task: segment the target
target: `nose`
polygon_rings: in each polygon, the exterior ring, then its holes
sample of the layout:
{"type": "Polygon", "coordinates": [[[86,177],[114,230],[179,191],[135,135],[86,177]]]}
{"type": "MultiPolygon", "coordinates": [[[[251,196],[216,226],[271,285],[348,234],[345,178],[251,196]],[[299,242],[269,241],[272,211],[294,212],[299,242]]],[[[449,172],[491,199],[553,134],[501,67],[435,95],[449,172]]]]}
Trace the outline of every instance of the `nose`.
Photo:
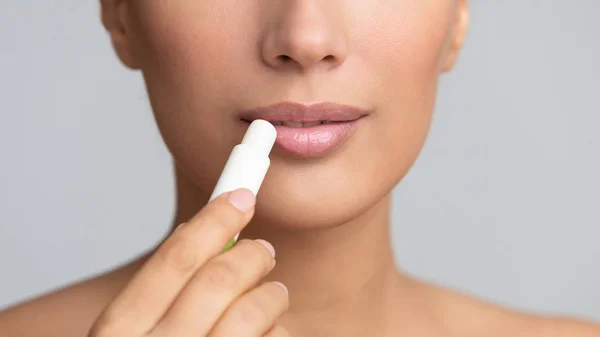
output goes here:
{"type": "Polygon", "coordinates": [[[329,17],[318,5],[319,1],[289,1],[273,23],[267,31],[262,42],[262,58],[265,64],[274,69],[281,70],[295,70],[306,72],[319,68],[329,70],[340,66],[347,57],[347,44],[342,32],[335,24],[333,18],[329,17]]]}

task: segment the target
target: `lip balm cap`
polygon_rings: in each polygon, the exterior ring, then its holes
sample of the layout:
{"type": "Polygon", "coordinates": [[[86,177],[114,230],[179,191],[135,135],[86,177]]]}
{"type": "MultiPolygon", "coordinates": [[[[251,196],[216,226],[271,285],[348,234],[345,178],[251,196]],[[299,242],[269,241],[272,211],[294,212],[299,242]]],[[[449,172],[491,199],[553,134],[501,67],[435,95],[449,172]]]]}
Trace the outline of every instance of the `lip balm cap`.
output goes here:
{"type": "Polygon", "coordinates": [[[277,136],[277,132],[274,126],[267,121],[258,119],[252,122],[247,130],[241,143],[253,146],[261,153],[268,157],[276,140],[277,136]]]}

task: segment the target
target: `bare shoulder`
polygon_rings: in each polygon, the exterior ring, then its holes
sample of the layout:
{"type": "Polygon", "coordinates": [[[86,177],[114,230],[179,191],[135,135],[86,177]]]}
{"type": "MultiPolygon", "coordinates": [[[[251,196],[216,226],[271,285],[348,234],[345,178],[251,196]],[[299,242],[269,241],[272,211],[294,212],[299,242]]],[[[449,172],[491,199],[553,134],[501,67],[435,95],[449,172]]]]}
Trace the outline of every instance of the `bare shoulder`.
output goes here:
{"type": "Polygon", "coordinates": [[[134,262],[110,272],[87,279],[56,290],[39,297],[27,300],[0,311],[0,336],[23,337],[72,337],[86,336],[89,329],[104,308],[118,293],[127,282],[138,263],[134,262]]]}
{"type": "Polygon", "coordinates": [[[478,336],[503,337],[507,336],[518,337],[530,337],[534,336],[553,337],[600,337],[600,326],[590,320],[562,317],[554,317],[534,314],[510,309],[503,306],[455,291],[429,284],[423,283],[422,287],[429,296],[431,305],[448,336],[474,337],[478,336]]]}
{"type": "Polygon", "coordinates": [[[530,320],[526,334],[522,334],[523,337],[528,336],[568,337],[600,337],[600,326],[588,320],[560,317],[535,317],[530,320]]]}

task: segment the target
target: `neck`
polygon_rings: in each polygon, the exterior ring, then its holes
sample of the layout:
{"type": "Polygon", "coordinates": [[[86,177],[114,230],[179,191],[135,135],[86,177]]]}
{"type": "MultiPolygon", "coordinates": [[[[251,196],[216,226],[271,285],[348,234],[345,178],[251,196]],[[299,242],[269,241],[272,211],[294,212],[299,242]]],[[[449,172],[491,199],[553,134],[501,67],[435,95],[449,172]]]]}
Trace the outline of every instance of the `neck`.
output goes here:
{"type": "MultiPolygon", "coordinates": [[[[242,233],[240,238],[262,238],[272,243],[276,250],[276,267],[266,279],[284,282],[290,291],[290,308],[281,321],[294,335],[330,335],[359,336],[372,335],[386,325],[382,321],[388,316],[398,297],[408,281],[402,278],[397,271],[391,247],[389,227],[390,199],[388,195],[366,212],[352,221],[328,229],[288,230],[271,226],[265,227],[253,220],[242,233]],[[347,324],[352,321],[355,325],[347,324]]],[[[177,211],[174,225],[191,218],[208,199],[208,194],[202,192],[180,172],[177,172],[177,211]]]]}

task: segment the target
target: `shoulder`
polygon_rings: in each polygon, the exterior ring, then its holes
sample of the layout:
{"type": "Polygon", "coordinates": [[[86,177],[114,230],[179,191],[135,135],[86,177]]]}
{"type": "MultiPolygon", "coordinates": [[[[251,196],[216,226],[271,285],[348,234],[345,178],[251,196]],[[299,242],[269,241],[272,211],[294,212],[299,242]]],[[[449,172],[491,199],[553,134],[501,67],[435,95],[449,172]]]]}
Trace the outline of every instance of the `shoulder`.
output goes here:
{"type": "Polygon", "coordinates": [[[600,326],[590,321],[559,317],[537,317],[531,319],[525,332],[529,334],[522,334],[523,337],[528,336],[568,337],[600,337],[600,326]]]}
{"type": "Polygon", "coordinates": [[[0,311],[0,336],[23,337],[55,337],[86,336],[89,329],[104,308],[119,292],[131,276],[137,262],[127,265],[110,272],[81,281],[32,299],[27,300],[0,311]]]}
{"type": "Polygon", "coordinates": [[[103,281],[103,276],[95,279],[85,281],[56,290],[38,297],[26,300],[0,312],[0,336],[27,337],[47,336],[51,337],[66,336],[86,336],[84,330],[94,315],[98,313],[99,302],[97,298],[102,296],[99,284],[103,281]]]}
{"type": "Polygon", "coordinates": [[[534,336],[553,337],[600,337],[600,326],[591,321],[565,317],[556,317],[540,315],[512,310],[503,306],[455,291],[432,285],[423,285],[429,295],[431,306],[436,311],[436,315],[449,336],[473,337],[477,336],[502,337],[508,336],[517,337],[530,337],[534,336]]]}

